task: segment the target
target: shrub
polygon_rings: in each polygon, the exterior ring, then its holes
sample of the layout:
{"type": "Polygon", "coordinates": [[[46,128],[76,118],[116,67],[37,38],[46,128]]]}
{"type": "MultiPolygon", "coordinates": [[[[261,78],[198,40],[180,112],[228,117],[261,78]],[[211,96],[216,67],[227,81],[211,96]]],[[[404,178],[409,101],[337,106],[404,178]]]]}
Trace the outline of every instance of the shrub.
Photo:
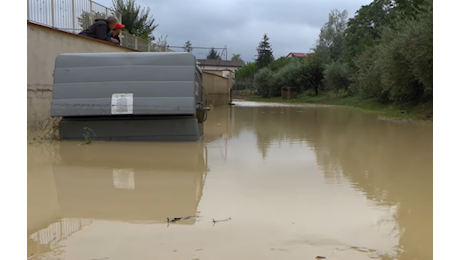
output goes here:
{"type": "Polygon", "coordinates": [[[376,98],[382,101],[387,101],[387,93],[383,91],[381,83],[381,76],[380,71],[375,61],[377,57],[377,49],[375,45],[364,50],[362,54],[358,55],[353,62],[356,67],[356,71],[352,74],[350,78],[351,80],[350,89],[353,93],[358,95],[364,98],[376,98]]]}
{"type": "Polygon", "coordinates": [[[310,90],[306,90],[304,93],[304,95],[311,97],[316,96],[316,94],[314,90],[312,89],[308,89],[310,90]]]}
{"type": "Polygon", "coordinates": [[[323,86],[324,72],[324,65],[320,59],[314,55],[310,55],[302,61],[300,68],[300,75],[298,80],[299,84],[299,87],[301,91],[309,89],[313,89],[315,91],[315,95],[317,95],[319,90],[323,86]]]}
{"type": "Polygon", "coordinates": [[[332,63],[326,66],[324,74],[326,88],[330,90],[347,90],[350,84],[350,69],[347,63],[332,62],[332,63]]]}
{"type": "Polygon", "coordinates": [[[415,16],[407,16],[399,19],[390,27],[383,28],[380,40],[376,46],[366,49],[363,54],[359,55],[354,61],[355,66],[357,67],[356,72],[351,78],[352,80],[351,89],[365,97],[375,97],[379,98],[381,102],[392,101],[403,103],[411,102],[415,103],[432,100],[433,92],[433,28],[433,15],[432,2],[426,1],[428,5],[419,10],[415,16]]]}
{"type": "Polygon", "coordinates": [[[257,92],[256,93],[262,97],[267,98],[265,97],[270,97],[270,86],[271,88],[270,82],[272,81],[273,73],[270,69],[266,68],[263,68],[258,71],[254,76],[254,84],[257,92]]]}
{"type": "Polygon", "coordinates": [[[291,61],[277,71],[274,75],[271,82],[270,95],[272,97],[277,96],[281,96],[281,91],[283,87],[295,87],[299,92],[299,79],[301,72],[301,63],[296,59],[292,59],[291,61]]]}

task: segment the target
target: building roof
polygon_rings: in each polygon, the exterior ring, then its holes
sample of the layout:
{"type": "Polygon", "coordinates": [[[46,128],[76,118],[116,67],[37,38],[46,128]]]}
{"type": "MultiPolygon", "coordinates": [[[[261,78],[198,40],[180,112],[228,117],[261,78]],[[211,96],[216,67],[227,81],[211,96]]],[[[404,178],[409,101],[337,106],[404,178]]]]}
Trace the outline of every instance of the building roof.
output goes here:
{"type": "Polygon", "coordinates": [[[295,57],[304,57],[310,54],[306,53],[302,53],[292,52],[287,55],[287,56],[291,55],[295,57]]]}
{"type": "Polygon", "coordinates": [[[206,59],[198,59],[199,65],[204,66],[209,66],[228,67],[240,67],[244,65],[244,63],[240,61],[228,60],[224,60],[206,59]]]}

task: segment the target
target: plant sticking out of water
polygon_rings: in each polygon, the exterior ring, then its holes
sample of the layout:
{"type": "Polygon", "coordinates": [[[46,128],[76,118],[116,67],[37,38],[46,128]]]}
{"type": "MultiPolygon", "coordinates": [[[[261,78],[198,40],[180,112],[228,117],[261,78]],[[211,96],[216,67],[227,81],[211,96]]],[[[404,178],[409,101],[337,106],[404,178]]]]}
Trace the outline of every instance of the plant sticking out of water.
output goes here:
{"type": "Polygon", "coordinates": [[[52,118],[45,120],[36,123],[39,125],[34,129],[28,131],[28,138],[30,141],[29,136],[30,138],[29,134],[33,136],[34,136],[29,143],[30,144],[41,144],[39,143],[54,141],[59,139],[59,126],[60,118],[52,118]]]}
{"type": "Polygon", "coordinates": [[[85,131],[83,135],[85,140],[85,144],[90,144],[93,140],[93,139],[96,135],[94,131],[91,128],[87,127],[83,127],[84,131],[85,131]]]}

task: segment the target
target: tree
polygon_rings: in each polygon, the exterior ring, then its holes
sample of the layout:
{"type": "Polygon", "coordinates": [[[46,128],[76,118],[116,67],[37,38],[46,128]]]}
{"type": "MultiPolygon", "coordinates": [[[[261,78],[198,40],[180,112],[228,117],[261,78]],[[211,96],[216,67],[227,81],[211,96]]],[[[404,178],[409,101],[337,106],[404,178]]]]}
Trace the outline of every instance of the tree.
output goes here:
{"type": "Polygon", "coordinates": [[[341,12],[334,8],[329,14],[329,19],[327,23],[321,28],[318,40],[314,50],[315,55],[325,63],[328,63],[332,61],[337,61],[342,54],[344,49],[344,34],[347,27],[347,18],[348,14],[346,10],[341,12]]]}
{"type": "Polygon", "coordinates": [[[322,85],[324,76],[324,65],[320,58],[314,54],[315,55],[310,55],[305,58],[302,62],[301,71],[302,69],[301,75],[299,80],[301,84],[305,86],[305,89],[312,89],[315,91],[315,95],[318,95],[319,90],[322,85]]]}
{"type": "Polygon", "coordinates": [[[393,0],[375,0],[368,5],[362,7],[357,11],[355,16],[349,19],[347,28],[345,31],[344,43],[345,51],[343,60],[348,61],[352,61],[356,56],[360,54],[368,47],[373,46],[380,37],[383,27],[389,24],[392,18],[391,11],[393,4],[393,0]]]}
{"type": "Polygon", "coordinates": [[[249,62],[244,65],[236,70],[235,75],[235,89],[253,89],[253,83],[254,75],[256,74],[257,70],[257,66],[255,62],[249,62]]]}
{"type": "Polygon", "coordinates": [[[185,52],[191,53],[193,49],[192,44],[190,40],[186,41],[186,42],[183,48],[185,52]]]}
{"type": "MultiPolygon", "coordinates": [[[[398,0],[397,5],[380,20],[385,22],[373,30],[379,35],[368,35],[367,46],[363,44],[364,50],[358,50],[357,54],[353,59],[353,63],[356,68],[351,78],[352,83],[350,87],[353,91],[366,98],[377,98],[381,103],[390,102],[411,103],[415,104],[432,100],[433,92],[433,0],[425,0],[415,8],[410,4],[403,5],[404,0],[398,0]],[[373,40],[371,36],[378,36],[373,40]]],[[[363,17],[362,21],[376,16],[363,17]]],[[[376,0],[370,5],[381,3],[376,0]]],[[[363,11],[356,16],[363,15],[363,11]]]]}
{"type": "Polygon", "coordinates": [[[329,90],[348,90],[348,88],[350,84],[350,72],[351,72],[349,68],[348,63],[336,62],[332,62],[325,67],[324,76],[326,88],[329,90]]]}
{"type": "MultiPolygon", "coordinates": [[[[302,68],[301,61],[296,58],[291,59],[287,57],[287,63],[276,71],[271,79],[272,79],[269,90],[269,96],[271,97],[282,96],[282,89],[285,87],[290,87],[294,88],[299,92],[305,90],[305,85],[300,81],[302,72],[302,68]]],[[[270,68],[271,64],[267,67],[270,68]]]]}
{"type": "Polygon", "coordinates": [[[274,61],[273,51],[269,42],[269,38],[267,34],[264,34],[263,39],[259,44],[258,48],[256,49],[257,51],[257,56],[256,61],[259,69],[267,67],[272,61],[274,61]]]}
{"type": "Polygon", "coordinates": [[[245,62],[241,59],[241,55],[239,54],[232,54],[232,56],[231,60],[234,61],[238,61],[245,62]]]}
{"type": "Polygon", "coordinates": [[[268,67],[271,70],[275,72],[282,68],[288,64],[294,59],[298,60],[296,59],[298,58],[291,57],[293,58],[281,57],[276,60],[270,63],[268,67]]]}
{"type": "Polygon", "coordinates": [[[79,24],[83,31],[84,30],[88,28],[94,23],[96,19],[106,19],[107,17],[105,13],[95,12],[94,11],[91,17],[90,12],[83,11],[81,15],[77,18],[79,24]]]}
{"type": "Polygon", "coordinates": [[[244,65],[236,70],[235,74],[235,78],[238,80],[248,79],[252,80],[257,70],[257,66],[255,62],[249,62],[244,65]]]}
{"type": "Polygon", "coordinates": [[[220,60],[221,58],[218,54],[216,50],[212,47],[207,56],[207,59],[213,59],[220,60]]]}
{"type": "Polygon", "coordinates": [[[271,82],[273,81],[273,75],[274,75],[273,71],[272,71],[266,67],[259,70],[258,71],[254,76],[254,84],[258,95],[259,95],[264,98],[270,97],[271,82]]]}
{"type": "Polygon", "coordinates": [[[167,41],[167,34],[163,39],[163,35],[161,35],[158,39],[156,43],[155,44],[155,51],[160,52],[168,52],[169,50],[169,45],[167,41]]]}
{"type": "Polygon", "coordinates": [[[115,12],[121,14],[121,18],[122,22],[125,26],[126,30],[131,34],[147,40],[155,40],[155,37],[153,35],[153,31],[159,26],[155,24],[154,25],[155,19],[150,16],[150,8],[141,8],[141,6],[136,4],[135,0],[113,0],[113,8],[115,12]]]}

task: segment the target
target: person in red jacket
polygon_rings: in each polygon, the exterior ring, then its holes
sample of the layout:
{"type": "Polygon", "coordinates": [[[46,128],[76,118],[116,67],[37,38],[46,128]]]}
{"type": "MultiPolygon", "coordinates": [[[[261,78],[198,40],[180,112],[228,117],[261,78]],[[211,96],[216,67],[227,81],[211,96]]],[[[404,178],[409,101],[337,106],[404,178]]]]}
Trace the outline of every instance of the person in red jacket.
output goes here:
{"type": "Polygon", "coordinates": [[[113,16],[111,16],[106,19],[96,19],[94,24],[93,24],[88,28],[80,32],[79,35],[101,40],[113,43],[117,43],[117,40],[108,36],[108,34],[111,30],[115,28],[118,22],[118,20],[113,16]]]}

